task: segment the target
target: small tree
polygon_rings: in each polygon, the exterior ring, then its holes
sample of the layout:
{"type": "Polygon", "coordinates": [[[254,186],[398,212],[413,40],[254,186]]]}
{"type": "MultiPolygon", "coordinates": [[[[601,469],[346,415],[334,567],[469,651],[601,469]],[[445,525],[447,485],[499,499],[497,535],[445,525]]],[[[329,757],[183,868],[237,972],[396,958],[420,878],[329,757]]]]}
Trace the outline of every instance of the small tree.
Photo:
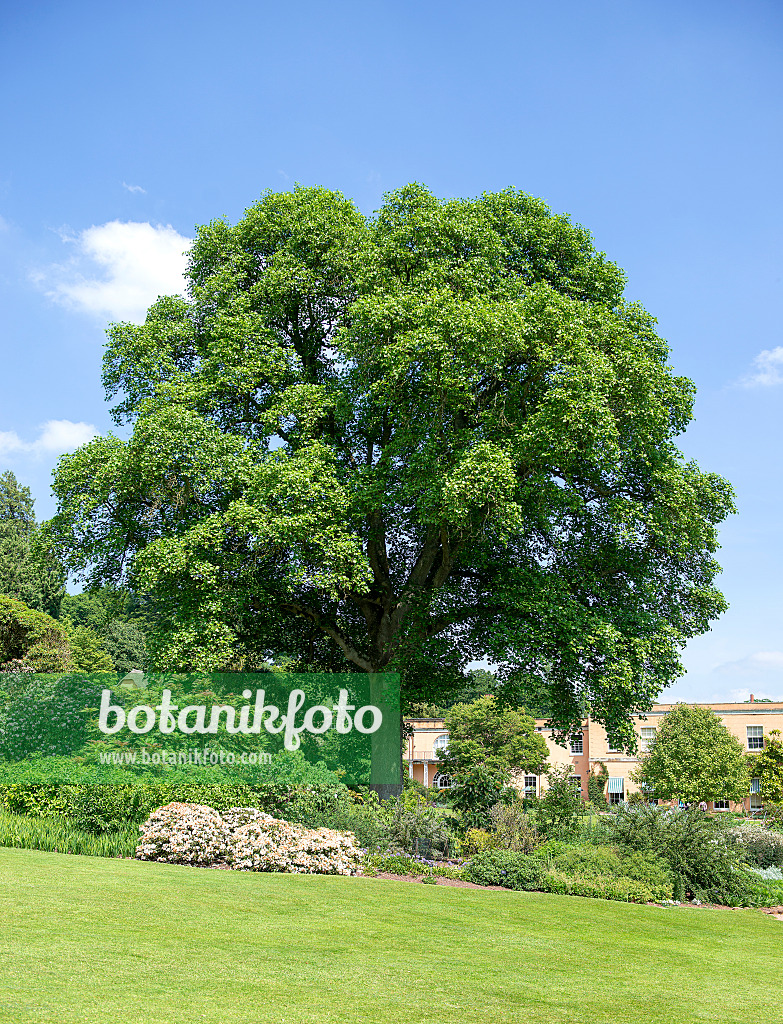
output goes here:
{"type": "Polygon", "coordinates": [[[560,836],[564,837],[572,833],[577,821],[583,812],[581,793],[577,777],[573,773],[573,768],[570,763],[551,767],[547,775],[549,785],[539,804],[537,820],[539,831],[549,838],[560,836]]]}
{"type": "Polygon", "coordinates": [[[71,667],[77,671],[83,672],[110,671],[114,668],[112,659],[98,636],[86,627],[81,626],[69,631],[69,640],[71,651],[71,667]]]}
{"type": "Polygon", "coordinates": [[[34,502],[29,489],[19,484],[11,471],[0,474],[0,594],[19,600],[32,609],[56,616],[64,593],[65,571],[57,559],[46,553],[38,542],[38,527],[34,514],[34,502]]]}
{"type": "Polygon", "coordinates": [[[752,776],[760,780],[760,794],[764,802],[778,804],[783,803],[783,743],[780,730],[771,730],[763,751],[756,755],[749,755],[747,761],[749,770],[752,776]]]}
{"type": "Polygon", "coordinates": [[[449,737],[447,750],[438,752],[444,771],[454,777],[469,767],[481,765],[508,778],[511,771],[515,769],[538,775],[543,771],[548,754],[548,749],[544,738],[535,731],[535,721],[521,710],[501,709],[495,696],[485,695],[469,703],[455,704],[445,715],[445,724],[449,737]]]}
{"type": "Polygon", "coordinates": [[[660,799],[680,799],[691,802],[706,800],[743,800],[749,791],[750,779],[742,745],[725,727],[716,713],[708,708],[678,703],[662,720],[651,750],[641,758],[640,767],[633,777],[652,797],[660,799]]]}
{"type": "Polygon", "coordinates": [[[588,776],[588,798],[595,807],[599,809],[605,809],[608,805],[604,791],[609,777],[608,770],[603,762],[598,762],[588,776]]]}
{"type": "Polygon", "coordinates": [[[460,814],[462,825],[466,828],[478,828],[485,829],[491,827],[490,809],[508,796],[507,774],[490,766],[479,764],[466,766],[453,776],[454,785],[451,791],[452,805],[460,814]]]}

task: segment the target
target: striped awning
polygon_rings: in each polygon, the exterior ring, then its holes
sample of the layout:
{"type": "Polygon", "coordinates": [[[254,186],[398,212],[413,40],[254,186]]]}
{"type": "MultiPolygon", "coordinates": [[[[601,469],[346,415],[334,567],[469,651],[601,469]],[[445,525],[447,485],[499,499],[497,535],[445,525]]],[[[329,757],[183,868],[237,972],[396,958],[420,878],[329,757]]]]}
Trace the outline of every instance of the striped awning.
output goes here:
{"type": "Polygon", "coordinates": [[[621,777],[609,777],[608,782],[608,793],[622,793],[624,789],[624,779],[621,777]]]}
{"type": "Polygon", "coordinates": [[[758,778],[751,779],[750,792],[752,794],[758,794],[760,791],[760,779],[758,778]]]}

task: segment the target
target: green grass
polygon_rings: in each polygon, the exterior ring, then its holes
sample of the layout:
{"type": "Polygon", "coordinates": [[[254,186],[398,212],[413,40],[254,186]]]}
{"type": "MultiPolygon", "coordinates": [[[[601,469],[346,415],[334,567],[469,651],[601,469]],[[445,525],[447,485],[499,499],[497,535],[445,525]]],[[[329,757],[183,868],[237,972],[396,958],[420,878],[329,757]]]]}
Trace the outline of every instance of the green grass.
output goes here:
{"type": "Polygon", "coordinates": [[[666,909],[533,893],[486,891],[369,879],[241,873],[0,848],[0,1022],[71,1024],[186,1024],[203,1021],[218,1024],[402,1024],[576,1024],[746,1022],[752,1007],[768,1021],[783,1019],[774,991],[783,945],[783,925],[757,911],[666,909]]]}

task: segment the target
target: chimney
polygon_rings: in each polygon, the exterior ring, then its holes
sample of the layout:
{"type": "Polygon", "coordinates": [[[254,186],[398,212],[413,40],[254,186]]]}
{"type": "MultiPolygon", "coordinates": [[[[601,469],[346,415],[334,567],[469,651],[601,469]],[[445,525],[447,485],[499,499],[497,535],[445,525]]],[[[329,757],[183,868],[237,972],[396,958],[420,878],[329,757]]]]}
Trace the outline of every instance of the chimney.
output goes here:
{"type": "Polygon", "coordinates": [[[749,702],[753,703],[754,701],[754,696],[751,692],[749,702]]]}

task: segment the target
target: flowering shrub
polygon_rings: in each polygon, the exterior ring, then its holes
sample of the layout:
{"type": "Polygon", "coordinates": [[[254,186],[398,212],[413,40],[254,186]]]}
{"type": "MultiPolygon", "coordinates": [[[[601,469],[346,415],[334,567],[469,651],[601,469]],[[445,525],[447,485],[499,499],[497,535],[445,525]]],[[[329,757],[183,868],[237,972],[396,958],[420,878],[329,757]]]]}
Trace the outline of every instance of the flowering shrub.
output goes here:
{"type": "Polygon", "coordinates": [[[207,866],[225,858],[229,833],[219,813],[207,805],[178,803],[174,802],[154,811],[140,829],[141,835],[136,854],[139,859],[171,863],[207,866]]]}
{"type": "Polygon", "coordinates": [[[779,833],[750,823],[746,823],[732,829],[729,834],[741,853],[742,857],[748,864],[758,867],[783,867],[783,836],[779,833]]]}
{"type": "Polygon", "coordinates": [[[351,875],[359,874],[361,853],[355,844],[352,834],[343,834],[326,828],[310,829],[258,813],[258,817],[238,829],[233,835],[231,850],[232,868],[240,870],[351,875]]]}
{"type": "Polygon", "coordinates": [[[273,816],[255,807],[243,806],[236,806],[223,811],[221,815],[224,825],[232,836],[240,829],[253,822],[268,820],[275,820],[273,816]]]}
{"type": "Polygon", "coordinates": [[[221,813],[206,805],[174,802],[153,812],[141,828],[141,835],[136,854],[139,859],[202,866],[225,863],[238,870],[352,875],[358,873],[361,855],[351,834],[344,834],[325,828],[313,829],[281,820],[252,807],[233,807],[221,813]]]}

